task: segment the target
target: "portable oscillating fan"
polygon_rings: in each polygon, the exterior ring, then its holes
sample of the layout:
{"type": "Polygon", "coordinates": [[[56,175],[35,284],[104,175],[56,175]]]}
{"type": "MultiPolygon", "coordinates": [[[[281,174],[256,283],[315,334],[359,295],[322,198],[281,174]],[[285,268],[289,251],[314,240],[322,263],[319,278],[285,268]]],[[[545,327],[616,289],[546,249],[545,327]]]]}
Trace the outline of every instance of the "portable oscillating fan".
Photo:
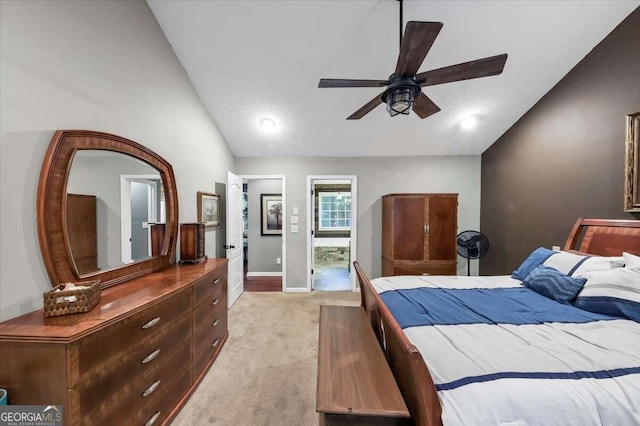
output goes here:
{"type": "Polygon", "coordinates": [[[467,268],[468,276],[470,276],[470,259],[479,259],[488,253],[490,245],[486,236],[477,231],[467,230],[458,234],[457,239],[457,253],[461,256],[467,259],[467,268]]]}

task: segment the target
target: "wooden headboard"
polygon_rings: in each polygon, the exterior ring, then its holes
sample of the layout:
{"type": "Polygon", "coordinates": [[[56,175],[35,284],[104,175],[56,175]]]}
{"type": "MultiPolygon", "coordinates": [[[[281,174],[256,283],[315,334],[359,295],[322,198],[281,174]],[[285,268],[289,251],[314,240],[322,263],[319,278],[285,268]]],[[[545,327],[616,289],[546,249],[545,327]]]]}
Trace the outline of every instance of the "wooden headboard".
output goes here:
{"type": "Polygon", "coordinates": [[[573,227],[565,243],[564,250],[575,250],[586,253],[604,256],[620,256],[623,251],[637,255],[640,255],[640,220],[620,220],[598,219],[587,219],[579,218],[573,227]]]}

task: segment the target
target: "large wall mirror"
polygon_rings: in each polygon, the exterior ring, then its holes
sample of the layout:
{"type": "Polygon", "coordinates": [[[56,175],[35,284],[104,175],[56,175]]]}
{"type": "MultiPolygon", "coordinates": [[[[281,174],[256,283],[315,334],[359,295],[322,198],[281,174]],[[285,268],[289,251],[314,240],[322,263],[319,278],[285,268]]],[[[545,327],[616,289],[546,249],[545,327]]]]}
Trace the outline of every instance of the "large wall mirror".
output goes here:
{"type": "Polygon", "coordinates": [[[75,130],[64,130],[55,132],[43,163],[38,190],[38,230],[42,253],[52,284],[100,278],[103,288],[167,267],[174,262],[178,219],[177,193],[172,167],[163,158],[135,142],[113,135],[99,132],[75,130]]]}
{"type": "Polygon", "coordinates": [[[625,162],[625,194],[624,209],[628,212],[640,212],[640,112],[635,113],[627,116],[626,127],[626,144],[625,151],[626,155],[625,162]]]}

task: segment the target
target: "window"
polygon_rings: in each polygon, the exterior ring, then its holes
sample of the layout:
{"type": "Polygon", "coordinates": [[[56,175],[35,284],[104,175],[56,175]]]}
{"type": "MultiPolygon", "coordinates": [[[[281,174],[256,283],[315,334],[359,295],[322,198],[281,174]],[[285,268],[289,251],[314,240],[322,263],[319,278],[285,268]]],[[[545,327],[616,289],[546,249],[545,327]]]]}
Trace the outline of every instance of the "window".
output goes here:
{"type": "Polygon", "coordinates": [[[318,220],[318,229],[327,231],[332,230],[341,231],[350,230],[351,226],[351,192],[323,192],[318,195],[319,199],[318,220]]]}

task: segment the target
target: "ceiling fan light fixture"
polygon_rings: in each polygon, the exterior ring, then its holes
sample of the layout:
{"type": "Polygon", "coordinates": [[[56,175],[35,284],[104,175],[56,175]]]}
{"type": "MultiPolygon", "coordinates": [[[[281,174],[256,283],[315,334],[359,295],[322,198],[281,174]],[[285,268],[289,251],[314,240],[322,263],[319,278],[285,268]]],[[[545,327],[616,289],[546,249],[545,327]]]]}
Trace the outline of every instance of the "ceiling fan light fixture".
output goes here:
{"type": "Polygon", "coordinates": [[[386,99],[388,112],[392,117],[400,114],[407,115],[410,113],[414,98],[414,90],[410,87],[400,87],[389,92],[386,99]]]}

